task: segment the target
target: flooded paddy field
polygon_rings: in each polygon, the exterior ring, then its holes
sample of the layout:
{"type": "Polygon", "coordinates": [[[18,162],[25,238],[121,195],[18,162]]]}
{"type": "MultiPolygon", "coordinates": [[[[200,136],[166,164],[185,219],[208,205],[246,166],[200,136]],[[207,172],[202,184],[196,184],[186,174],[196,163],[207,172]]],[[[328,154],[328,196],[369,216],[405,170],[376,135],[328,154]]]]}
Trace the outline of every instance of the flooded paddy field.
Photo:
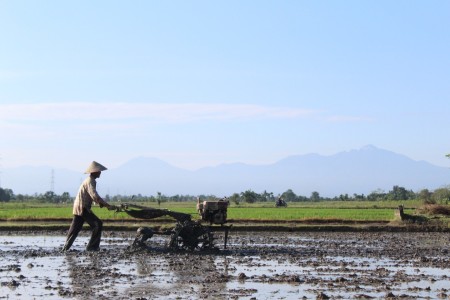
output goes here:
{"type": "MultiPolygon", "coordinates": [[[[135,237],[135,232],[104,232],[100,252],[85,252],[84,247],[88,240],[89,231],[83,231],[68,253],[59,252],[65,240],[63,233],[37,233],[25,235],[17,232],[0,233],[0,299],[231,299],[450,299],[450,233],[434,232],[261,232],[230,232],[227,249],[211,253],[170,252],[165,248],[166,236],[154,236],[148,243],[149,251],[131,251],[129,246],[135,237]]],[[[222,237],[218,234],[217,246],[222,248],[222,237]]]]}

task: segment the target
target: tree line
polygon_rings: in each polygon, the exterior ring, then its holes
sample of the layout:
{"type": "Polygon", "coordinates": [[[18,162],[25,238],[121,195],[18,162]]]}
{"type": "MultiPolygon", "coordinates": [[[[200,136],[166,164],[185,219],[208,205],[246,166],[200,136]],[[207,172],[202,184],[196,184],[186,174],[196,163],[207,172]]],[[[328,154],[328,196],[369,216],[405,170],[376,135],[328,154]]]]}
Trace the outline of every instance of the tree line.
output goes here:
{"type": "MultiPolygon", "coordinates": [[[[238,193],[234,193],[226,198],[230,201],[236,204],[243,203],[268,202],[274,202],[277,198],[281,197],[288,202],[308,202],[331,201],[379,201],[402,200],[409,200],[418,199],[426,203],[448,204],[450,200],[450,188],[446,187],[441,188],[431,191],[424,189],[416,193],[403,187],[395,185],[390,191],[386,192],[379,190],[374,191],[367,195],[354,193],[353,195],[343,194],[333,197],[323,197],[316,191],[312,192],[309,196],[298,195],[290,189],[280,194],[275,195],[273,192],[266,191],[259,193],[249,190],[238,193]]],[[[168,196],[158,192],[157,195],[147,196],[139,194],[131,196],[125,195],[106,195],[105,200],[111,202],[177,202],[213,200],[221,199],[213,195],[199,195],[195,196],[189,195],[178,195],[168,196]]],[[[16,194],[10,189],[6,189],[0,188],[0,202],[26,202],[49,203],[71,203],[74,199],[67,191],[59,195],[51,191],[41,194],[28,195],[16,194]]]]}

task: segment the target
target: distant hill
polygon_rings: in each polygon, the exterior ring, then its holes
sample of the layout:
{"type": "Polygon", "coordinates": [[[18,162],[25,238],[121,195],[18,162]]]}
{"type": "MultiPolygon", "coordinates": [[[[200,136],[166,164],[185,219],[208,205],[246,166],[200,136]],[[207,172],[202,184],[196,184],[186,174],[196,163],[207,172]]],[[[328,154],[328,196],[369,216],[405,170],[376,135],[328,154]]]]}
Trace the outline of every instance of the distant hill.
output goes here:
{"type": "MultiPolygon", "coordinates": [[[[298,195],[309,196],[315,190],[322,196],[333,197],[342,194],[368,194],[378,189],[389,191],[395,184],[417,192],[424,188],[432,190],[447,185],[450,181],[450,172],[448,168],[436,166],[424,161],[415,161],[403,155],[371,146],[366,146],[360,149],[342,152],[328,156],[313,154],[291,156],[272,164],[262,165],[251,165],[242,163],[224,164],[214,167],[207,167],[192,171],[175,167],[159,159],[142,157],[133,159],[117,168],[106,171],[98,181],[98,190],[103,195],[107,194],[114,195],[118,194],[129,195],[135,194],[154,195],[159,191],[165,195],[187,194],[191,195],[208,194],[219,196],[228,196],[235,192],[242,192],[249,189],[259,193],[265,190],[277,194],[291,189],[298,195]]],[[[12,189],[15,194],[26,194],[43,193],[50,190],[52,167],[21,167],[10,169],[4,169],[2,176],[2,187],[12,189]]],[[[79,185],[86,175],[69,170],[55,169],[54,174],[55,193],[69,192],[72,197],[76,193],[79,185]]]]}

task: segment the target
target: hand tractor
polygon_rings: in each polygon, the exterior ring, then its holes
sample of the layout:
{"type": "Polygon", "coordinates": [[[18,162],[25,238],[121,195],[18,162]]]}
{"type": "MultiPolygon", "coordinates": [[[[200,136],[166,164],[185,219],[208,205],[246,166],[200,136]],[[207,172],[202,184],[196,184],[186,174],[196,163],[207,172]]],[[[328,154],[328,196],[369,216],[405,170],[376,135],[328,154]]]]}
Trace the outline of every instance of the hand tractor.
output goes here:
{"type": "Polygon", "coordinates": [[[218,201],[205,201],[201,203],[198,200],[197,209],[202,220],[193,221],[191,214],[176,212],[165,209],[156,209],[134,204],[124,203],[118,209],[118,211],[124,212],[133,217],[139,219],[153,219],[164,216],[170,216],[176,220],[176,224],[174,228],[162,231],[154,230],[149,227],[142,227],[138,228],[136,237],[132,245],[134,249],[147,248],[146,241],[156,234],[171,236],[167,244],[168,248],[172,250],[186,250],[190,251],[199,250],[208,250],[217,249],[214,245],[214,232],[224,232],[224,249],[226,249],[229,231],[232,225],[225,225],[227,217],[227,210],[229,202],[225,200],[218,201]],[[210,225],[203,225],[202,222],[208,222],[210,225]]]}

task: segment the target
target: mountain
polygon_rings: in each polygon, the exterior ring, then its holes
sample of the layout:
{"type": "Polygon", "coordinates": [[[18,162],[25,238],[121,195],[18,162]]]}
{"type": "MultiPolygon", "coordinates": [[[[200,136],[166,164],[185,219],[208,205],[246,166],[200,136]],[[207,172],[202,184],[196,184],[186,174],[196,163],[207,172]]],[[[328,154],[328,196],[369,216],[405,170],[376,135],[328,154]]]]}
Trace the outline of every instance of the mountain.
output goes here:
{"type": "MultiPolygon", "coordinates": [[[[160,192],[166,195],[187,194],[191,195],[208,194],[219,196],[228,196],[235,192],[239,193],[249,189],[259,193],[265,190],[277,194],[291,189],[298,195],[309,196],[314,190],[323,196],[333,197],[342,194],[368,194],[379,189],[389,192],[395,184],[417,192],[424,188],[431,190],[447,185],[450,180],[450,172],[448,168],[436,166],[424,161],[415,161],[403,155],[371,146],[366,146],[360,149],[347,151],[328,156],[313,154],[290,156],[272,164],[262,165],[251,165],[242,163],[224,164],[214,167],[207,167],[194,171],[181,169],[155,158],[140,157],[131,160],[119,167],[102,173],[102,177],[98,181],[99,194],[122,195],[140,194],[145,195],[155,195],[160,192]]],[[[52,167],[21,167],[3,170],[2,186],[13,190],[15,194],[26,194],[43,193],[51,189],[52,167]]],[[[54,169],[54,191],[58,194],[67,191],[73,196],[86,175],[81,173],[62,169],[54,169]]]]}

